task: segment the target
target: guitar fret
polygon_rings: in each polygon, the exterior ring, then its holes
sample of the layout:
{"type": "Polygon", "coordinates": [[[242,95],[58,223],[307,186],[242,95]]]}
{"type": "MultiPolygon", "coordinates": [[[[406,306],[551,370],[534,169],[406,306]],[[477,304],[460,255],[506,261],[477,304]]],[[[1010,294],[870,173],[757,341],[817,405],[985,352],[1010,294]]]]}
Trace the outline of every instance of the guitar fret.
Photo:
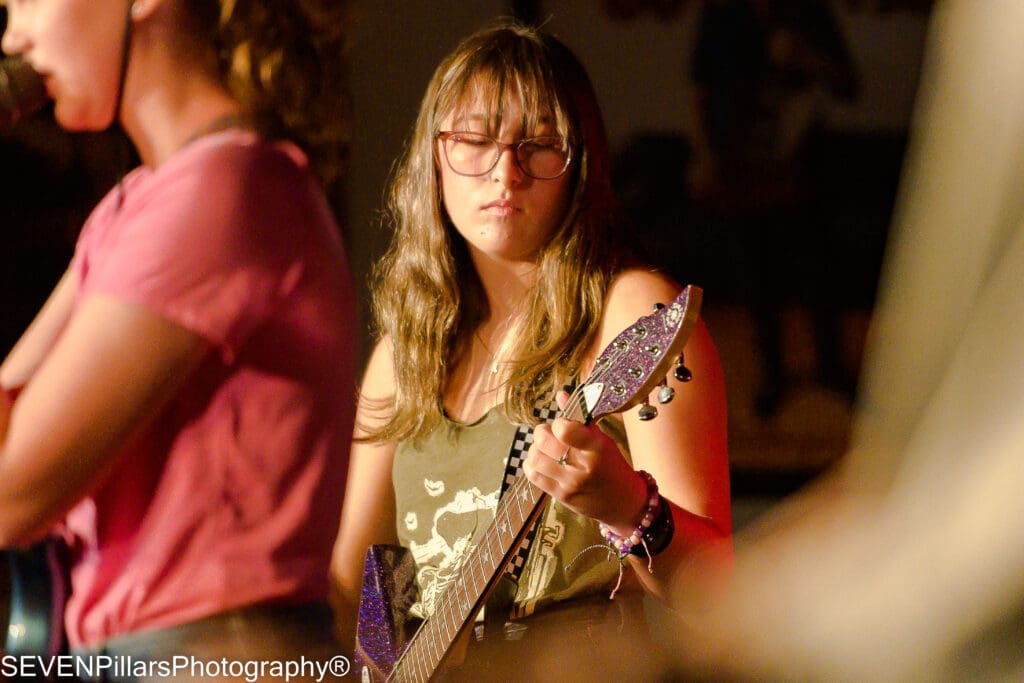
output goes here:
{"type": "Polygon", "coordinates": [[[487,565],[493,567],[495,563],[494,560],[490,559],[490,547],[489,545],[483,546],[483,550],[479,552],[485,553],[487,560],[487,565]]]}
{"type": "Polygon", "coordinates": [[[472,586],[475,586],[475,569],[470,561],[473,558],[471,553],[464,561],[460,569],[460,578],[465,591],[469,591],[471,582],[472,582],[472,586]]]}
{"type": "Polygon", "coordinates": [[[408,664],[400,669],[396,669],[396,673],[401,674],[396,680],[404,682],[414,680],[418,671],[417,665],[419,662],[419,657],[411,653],[410,654],[410,659],[406,660],[408,664]]]}
{"type": "MultiPolygon", "coordinates": [[[[444,629],[445,634],[448,640],[454,639],[454,635],[450,630],[448,622],[450,612],[447,614],[442,611],[440,615],[441,625],[444,629]]],[[[450,603],[446,600],[442,600],[440,606],[443,611],[447,607],[450,611],[450,603]]],[[[434,615],[437,615],[436,610],[434,615]]],[[[445,596],[447,596],[447,590],[445,596]]]]}
{"type": "MultiPolygon", "coordinates": [[[[428,680],[432,670],[436,665],[432,663],[439,660],[428,652],[423,652],[418,661],[419,668],[418,668],[417,672],[421,679],[424,681],[428,680]]],[[[433,644],[436,648],[436,640],[432,637],[427,640],[429,640],[428,644],[433,644]]]]}
{"type": "Polygon", "coordinates": [[[457,602],[458,598],[457,591],[457,585],[452,585],[447,592],[450,597],[446,602],[447,611],[445,619],[446,632],[450,640],[454,640],[458,634],[458,626],[461,621],[457,611],[458,607],[457,602]]]}
{"type": "Polygon", "coordinates": [[[463,614],[467,613],[469,608],[466,605],[467,589],[467,585],[469,578],[467,573],[470,568],[466,566],[467,562],[463,561],[458,570],[455,582],[455,586],[461,586],[463,595],[460,601],[460,608],[463,614]]]}
{"type": "MultiPolygon", "coordinates": [[[[510,537],[514,535],[511,528],[511,519],[509,518],[507,506],[504,506],[503,511],[505,520],[502,529],[503,533],[510,537]]],[[[507,548],[511,541],[507,541],[502,543],[502,549],[507,548]]]]}
{"type": "Polygon", "coordinates": [[[410,664],[414,673],[418,673],[422,669],[429,669],[430,648],[434,641],[433,631],[434,627],[433,620],[427,620],[422,626],[412,644],[415,651],[410,664]]]}
{"type": "Polygon", "coordinates": [[[488,557],[489,567],[492,572],[495,570],[500,563],[501,553],[501,539],[497,528],[495,528],[495,532],[490,540],[490,552],[488,557]]]}
{"type": "Polygon", "coordinates": [[[442,661],[444,654],[444,650],[441,642],[450,643],[454,642],[454,634],[447,634],[448,628],[442,615],[440,625],[434,629],[435,638],[432,639],[431,664],[436,667],[442,661]],[[446,634],[444,641],[440,641],[442,626],[446,634]]]}
{"type": "Polygon", "coordinates": [[[531,506],[535,501],[534,492],[536,487],[530,486],[522,486],[520,491],[517,492],[517,499],[527,500],[531,506]]]}
{"type": "MultiPolygon", "coordinates": [[[[419,654],[421,655],[417,660],[417,674],[421,676],[424,681],[429,677],[429,672],[432,668],[430,659],[427,658],[431,656],[429,651],[423,651],[419,654]]],[[[428,637],[426,642],[421,650],[427,650],[428,646],[432,645],[436,646],[435,638],[432,635],[432,633],[428,633],[428,637]]]]}
{"type": "Polygon", "coordinates": [[[426,641],[422,647],[424,659],[422,661],[425,669],[430,667],[431,663],[436,660],[439,661],[436,651],[437,643],[435,635],[436,631],[436,624],[431,620],[427,622],[431,627],[426,634],[426,641]]]}
{"type": "MultiPolygon", "coordinates": [[[[419,677],[419,680],[426,681],[428,680],[433,669],[437,665],[432,664],[432,660],[427,658],[429,653],[423,653],[421,657],[418,660],[418,667],[416,672],[419,677]]],[[[429,640],[433,641],[433,637],[429,640]]]]}
{"type": "Polygon", "coordinates": [[[470,557],[470,561],[475,559],[477,570],[483,583],[481,584],[476,583],[476,579],[474,579],[474,586],[477,592],[480,592],[486,584],[488,573],[485,571],[481,561],[480,555],[483,550],[478,550],[478,552],[474,552],[470,557]]]}
{"type": "Polygon", "coordinates": [[[461,620],[460,616],[462,611],[462,601],[459,592],[459,582],[454,582],[451,586],[449,592],[451,596],[449,603],[449,612],[452,618],[453,626],[458,624],[461,620]]]}
{"type": "Polygon", "coordinates": [[[469,603],[469,597],[467,590],[466,582],[464,580],[461,584],[462,591],[461,610],[462,613],[460,621],[463,621],[468,614],[472,606],[469,603]]]}
{"type": "Polygon", "coordinates": [[[453,634],[458,635],[458,624],[462,621],[461,614],[460,598],[458,593],[459,589],[458,582],[450,587],[451,598],[448,603],[449,615],[451,619],[451,626],[453,634]]]}
{"type": "Polygon", "coordinates": [[[517,506],[519,520],[520,522],[525,519],[525,516],[522,509],[521,502],[519,496],[513,496],[517,506]]]}
{"type": "Polygon", "coordinates": [[[412,662],[413,668],[411,672],[413,681],[426,681],[429,675],[428,673],[428,665],[419,654],[412,662]]]}
{"type": "Polygon", "coordinates": [[[503,544],[502,541],[502,536],[499,529],[496,526],[495,533],[492,538],[491,556],[490,560],[492,568],[496,568],[500,564],[503,544]]]}

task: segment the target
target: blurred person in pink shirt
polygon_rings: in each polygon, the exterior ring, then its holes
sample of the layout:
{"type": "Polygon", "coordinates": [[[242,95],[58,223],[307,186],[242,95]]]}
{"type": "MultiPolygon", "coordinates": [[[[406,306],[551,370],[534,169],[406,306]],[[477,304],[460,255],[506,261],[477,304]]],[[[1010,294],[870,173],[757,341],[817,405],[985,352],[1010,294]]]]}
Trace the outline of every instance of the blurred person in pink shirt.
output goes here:
{"type": "Polygon", "coordinates": [[[345,142],[343,58],[344,3],[200,2],[196,0],[70,0],[54,3],[8,0],[3,52],[20,55],[41,75],[60,126],[72,131],[102,130],[115,123],[123,127],[142,160],[96,207],[81,232],[72,262],[42,310],[0,367],[0,547],[25,546],[57,532],[69,543],[71,592],[63,619],[72,653],[131,655],[152,660],[192,654],[208,659],[294,658],[333,653],[327,596],[329,559],[340,512],[353,418],[355,343],[354,296],[341,235],[323,187],[337,176],[345,142]]]}

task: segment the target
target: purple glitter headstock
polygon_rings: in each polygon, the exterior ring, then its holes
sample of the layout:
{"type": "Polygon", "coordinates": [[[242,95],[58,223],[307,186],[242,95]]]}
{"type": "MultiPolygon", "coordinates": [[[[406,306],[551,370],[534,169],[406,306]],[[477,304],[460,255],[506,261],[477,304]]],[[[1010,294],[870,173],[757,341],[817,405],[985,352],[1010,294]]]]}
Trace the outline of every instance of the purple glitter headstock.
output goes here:
{"type": "MultiPolygon", "coordinates": [[[[653,314],[643,317],[618,335],[604,350],[598,358],[590,376],[577,390],[583,410],[591,420],[622,411],[641,403],[652,410],[646,403],[647,396],[661,383],[673,364],[677,362],[698,318],[702,296],[702,288],[688,284],[668,306],[658,306],[653,314]]],[[[657,411],[642,413],[640,419],[650,419],[657,411]]]]}

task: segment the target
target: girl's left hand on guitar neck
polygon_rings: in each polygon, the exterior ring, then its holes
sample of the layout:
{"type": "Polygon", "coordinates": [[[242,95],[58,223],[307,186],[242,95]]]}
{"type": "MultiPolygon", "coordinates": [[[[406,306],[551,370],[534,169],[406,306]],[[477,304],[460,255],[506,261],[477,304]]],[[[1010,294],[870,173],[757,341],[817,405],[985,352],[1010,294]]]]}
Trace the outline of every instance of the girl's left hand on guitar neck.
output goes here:
{"type": "MultiPolygon", "coordinates": [[[[573,511],[602,522],[621,535],[628,535],[635,528],[637,516],[644,508],[647,497],[647,482],[627,461],[616,443],[594,424],[589,425],[559,416],[551,424],[539,424],[534,431],[534,441],[523,467],[524,472],[533,484],[573,511]]],[[[559,408],[565,412],[569,395],[560,391],[557,397],[559,408]]]]}

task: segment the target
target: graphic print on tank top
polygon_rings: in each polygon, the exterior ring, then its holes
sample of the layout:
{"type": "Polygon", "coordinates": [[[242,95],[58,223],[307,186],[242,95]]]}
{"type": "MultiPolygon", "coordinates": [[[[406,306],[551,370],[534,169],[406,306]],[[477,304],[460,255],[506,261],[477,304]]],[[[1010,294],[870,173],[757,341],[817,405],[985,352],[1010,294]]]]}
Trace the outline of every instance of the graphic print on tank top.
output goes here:
{"type": "MultiPolygon", "coordinates": [[[[411,607],[412,613],[421,617],[433,613],[435,599],[457,574],[458,569],[475,544],[472,542],[478,531],[485,529],[493,518],[498,499],[498,489],[484,495],[477,487],[466,490],[457,491],[448,503],[438,508],[430,521],[429,537],[424,543],[411,542],[409,547],[417,566],[417,582],[421,589],[420,600],[411,607]]],[[[423,485],[428,494],[439,497],[444,495],[445,489],[443,482],[424,480],[423,485]]],[[[406,527],[409,532],[415,532],[420,522],[414,514],[406,516],[406,527]]]]}

